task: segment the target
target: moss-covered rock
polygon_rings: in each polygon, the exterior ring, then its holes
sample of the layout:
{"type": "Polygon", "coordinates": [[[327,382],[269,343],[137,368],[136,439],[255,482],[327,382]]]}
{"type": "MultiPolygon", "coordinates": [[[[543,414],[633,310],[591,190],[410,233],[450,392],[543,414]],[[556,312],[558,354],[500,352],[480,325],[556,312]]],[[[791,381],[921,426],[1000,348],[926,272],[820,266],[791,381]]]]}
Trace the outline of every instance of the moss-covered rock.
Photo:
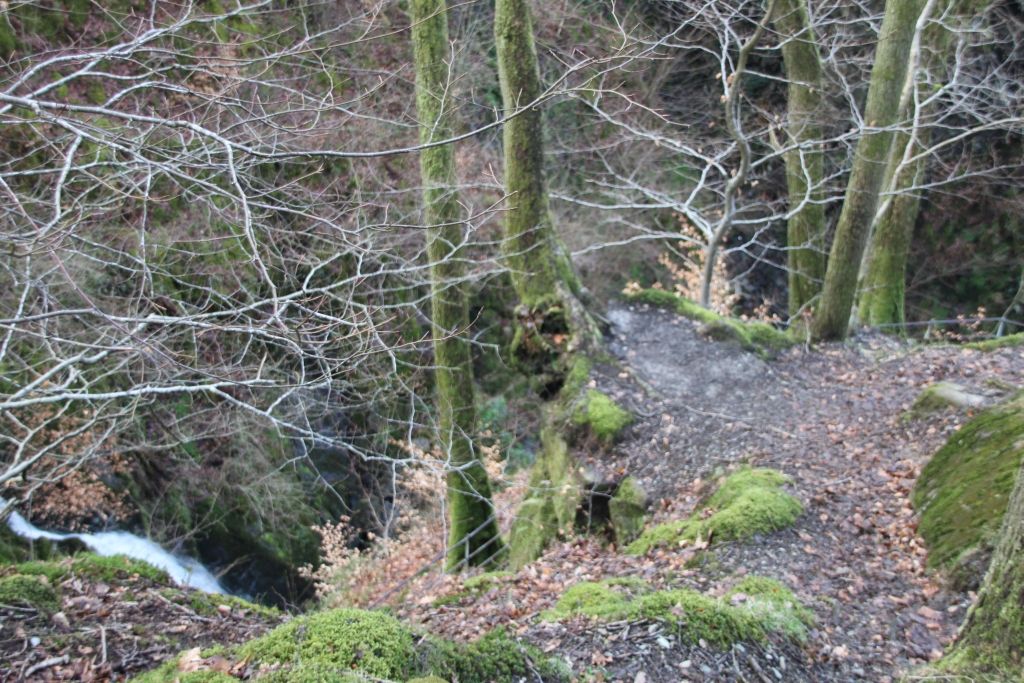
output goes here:
{"type": "Polygon", "coordinates": [[[570,587],[556,605],[541,616],[547,620],[558,620],[581,616],[603,620],[648,619],[672,624],[680,638],[689,642],[705,641],[720,647],[743,641],[761,641],[773,634],[796,640],[805,639],[807,626],[813,622],[812,614],[801,605],[791,591],[776,580],[758,577],[748,577],[719,599],[688,589],[677,589],[654,591],[641,584],[620,581],[584,582],[570,587]]]}
{"type": "Polygon", "coordinates": [[[57,592],[45,577],[20,574],[16,574],[0,578],[0,605],[27,606],[43,611],[54,611],[58,608],[59,600],[57,592]]]}
{"type": "Polygon", "coordinates": [[[918,529],[929,548],[928,567],[948,569],[963,587],[976,586],[980,581],[998,531],[1024,455],[1024,393],[1020,393],[1004,404],[988,409],[963,425],[931,459],[923,469],[914,489],[912,501],[921,516],[918,529]]]}
{"type": "Polygon", "coordinates": [[[918,419],[949,408],[975,408],[984,405],[985,401],[984,397],[971,393],[964,387],[955,383],[947,382],[937,382],[928,386],[919,393],[910,409],[905,416],[906,419],[918,419]]]}
{"type": "Polygon", "coordinates": [[[655,289],[645,289],[624,295],[628,301],[647,304],[668,309],[697,322],[703,323],[700,332],[707,337],[720,341],[734,341],[746,350],[756,353],[763,357],[770,357],[793,345],[797,342],[788,334],[766,323],[757,321],[749,322],[723,316],[704,308],[692,301],[668,291],[655,289]]]}
{"type": "Polygon", "coordinates": [[[781,488],[789,479],[776,470],[743,468],[728,476],[721,485],[698,509],[690,518],[665,523],[646,530],[626,550],[632,554],[643,554],[656,547],[674,545],[699,538],[710,543],[732,540],[741,540],[760,534],[773,532],[791,526],[804,509],[799,501],[781,488]]]}
{"type": "Polygon", "coordinates": [[[532,471],[530,482],[530,495],[522,504],[512,527],[508,544],[509,565],[515,570],[536,559],[550,541],[561,532],[572,530],[582,494],[582,483],[569,450],[568,443],[556,427],[548,426],[542,430],[541,439],[542,447],[532,471]]]}
{"type": "Polygon", "coordinates": [[[618,486],[615,493],[609,502],[609,516],[616,543],[623,546],[632,542],[642,533],[644,525],[647,496],[644,490],[633,477],[626,477],[618,486]]]}
{"type": "Polygon", "coordinates": [[[613,441],[625,427],[632,423],[633,417],[629,412],[619,406],[612,398],[600,391],[592,389],[587,391],[584,400],[579,403],[573,414],[573,421],[578,425],[584,426],[600,440],[607,443],[613,441]]]}
{"type": "Polygon", "coordinates": [[[314,664],[340,673],[356,669],[373,676],[390,680],[405,680],[412,672],[415,655],[412,633],[395,619],[385,613],[351,609],[338,609],[318,613],[292,620],[263,636],[241,646],[237,653],[243,658],[259,664],[290,666],[302,664],[314,664]]]}

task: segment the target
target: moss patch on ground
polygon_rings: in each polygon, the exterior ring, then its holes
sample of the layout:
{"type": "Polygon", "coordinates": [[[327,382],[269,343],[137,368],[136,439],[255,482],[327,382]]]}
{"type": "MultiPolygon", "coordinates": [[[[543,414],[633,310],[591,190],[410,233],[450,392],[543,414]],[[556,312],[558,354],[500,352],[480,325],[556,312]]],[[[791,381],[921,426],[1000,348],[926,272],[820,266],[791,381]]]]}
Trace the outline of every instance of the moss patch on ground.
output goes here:
{"type": "Polygon", "coordinates": [[[775,470],[760,468],[744,468],[728,476],[714,493],[701,504],[691,517],[658,525],[644,531],[639,538],[626,548],[629,554],[644,554],[656,547],[676,545],[699,538],[710,543],[733,540],[742,540],[758,534],[769,533],[791,526],[803,510],[801,503],[781,488],[789,479],[775,470]]]}
{"type": "Polygon", "coordinates": [[[967,343],[963,347],[986,352],[994,351],[1005,348],[1011,348],[1024,346],[1024,332],[1022,332],[992,339],[982,341],[967,343]]]}
{"type": "MultiPolygon", "coordinates": [[[[251,679],[285,683],[304,683],[316,681],[516,681],[529,676],[534,681],[537,673],[544,682],[568,680],[568,673],[560,664],[549,661],[538,649],[520,643],[499,629],[473,643],[464,644],[418,636],[387,613],[352,609],[336,609],[296,618],[265,635],[231,650],[218,649],[203,655],[214,661],[246,661],[255,673],[251,679]]],[[[166,683],[190,680],[187,676],[199,674],[215,676],[215,671],[205,669],[204,661],[189,661],[190,673],[181,672],[182,662],[180,657],[136,679],[137,683],[166,683]]],[[[222,680],[215,677],[194,679],[195,683],[222,680]]]]}
{"type": "Polygon", "coordinates": [[[573,422],[578,425],[585,426],[600,440],[608,443],[614,440],[624,428],[633,422],[633,416],[604,393],[594,389],[589,389],[586,393],[584,400],[579,403],[573,414],[573,422]]]}
{"type": "Polygon", "coordinates": [[[736,341],[746,350],[754,352],[764,357],[770,357],[797,343],[789,334],[766,323],[757,321],[743,321],[723,316],[704,308],[692,301],[668,291],[655,289],[646,289],[624,296],[630,302],[643,303],[671,310],[682,316],[704,324],[702,333],[711,338],[722,341],[736,341]]]}
{"type": "Polygon", "coordinates": [[[17,565],[17,571],[22,574],[40,576],[45,576],[54,583],[71,575],[80,576],[88,579],[107,582],[137,577],[163,584],[172,584],[171,579],[165,571],[143,562],[119,555],[111,556],[102,556],[91,553],[81,553],[58,561],[31,561],[17,565]]]}
{"type": "Polygon", "coordinates": [[[554,608],[543,613],[542,618],[550,621],[582,616],[608,621],[635,619],[649,619],[672,624],[680,638],[688,642],[705,641],[722,648],[741,641],[762,641],[774,634],[800,641],[806,637],[807,626],[814,622],[811,613],[802,606],[790,590],[776,580],[759,577],[747,577],[719,599],[688,589],[652,591],[647,586],[633,582],[608,581],[579,583],[569,588],[554,608]]]}
{"type": "Polygon", "coordinates": [[[987,561],[978,561],[978,554],[989,556],[1009,500],[1024,453],[1024,393],[1019,393],[1009,401],[982,412],[956,432],[924,467],[914,489],[912,502],[921,515],[918,529],[929,547],[928,566],[954,572],[974,566],[973,573],[984,572],[987,561]]]}
{"type": "Polygon", "coordinates": [[[57,592],[45,576],[37,576],[21,574],[15,574],[0,578],[0,605],[25,606],[48,612],[56,611],[59,605],[59,598],[57,592]]]}

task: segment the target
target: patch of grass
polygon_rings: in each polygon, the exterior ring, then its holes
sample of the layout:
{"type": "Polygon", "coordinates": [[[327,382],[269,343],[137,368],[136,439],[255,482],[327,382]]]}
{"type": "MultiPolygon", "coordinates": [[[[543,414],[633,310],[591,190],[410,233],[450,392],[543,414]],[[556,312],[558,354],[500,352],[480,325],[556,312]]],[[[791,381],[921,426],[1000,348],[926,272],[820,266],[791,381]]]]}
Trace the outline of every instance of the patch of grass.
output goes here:
{"type": "Polygon", "coordinates": [[[592,389],[587,391],[584,401],[578,405],[573,414],[574,424],[586,426],[599,439],[607,443],[613,441],[625,427],[632,423],[633,417],[629,412],[619,406],[615,401],[605,394],[597,390],[592,389]]]}
{"type": "MultiPolygon", "coordinates": [[[[980,549],[987,555],[991,552],[993,540],[999,529],[1024,455],[1024,393],[1019,393],[1007,402],[984,411],[961,427],[924,467],[914,489],[912,503],[921,515],[918,529],[929,548],[928,567],[956,570],[962,559],[966,561],[980,549]]],[[[983,568],[987,562],[973,562],[983,568]]]]}
{"type": "Polygon", "coordinates": [[[775,470],[745,468],[732,473],[690,518],[664,523],[646,530],[626,549],[629,554],[644,554],[656,547],[675,545],[700,538],[711,543],[732,540],[742,540],[758,534],[770,533],[792,525],[803,510],[799,501],[781,488],[789,479],[775,470]]]}
{"type": "Polygon", "coordinates": [[[56,611],[59,606],[59,600],[57,592],[45,577],[15,574],[0,578],[0,604],[16,606],[20,605],[27,606],[46,612],[56,611]]]}
{"type": "Polygon", "coordinates": [[[628,587],[634,596],[612,581],[579,583],[569,588],[555,606],[541,615],[544,620],[561,620],[580,615],[606,621],[629,619],[649,619],[672,624],[680,638],[690,642],[705,641],[722,648],[741,641],[762,641],[773,633],[798,641],[806,637],[807,626],[814,622],[811,613],[801,605],[791,591],[775,580],[749,576],[720,599],[688,589],[650,591],[633,584],[628,587]]]}

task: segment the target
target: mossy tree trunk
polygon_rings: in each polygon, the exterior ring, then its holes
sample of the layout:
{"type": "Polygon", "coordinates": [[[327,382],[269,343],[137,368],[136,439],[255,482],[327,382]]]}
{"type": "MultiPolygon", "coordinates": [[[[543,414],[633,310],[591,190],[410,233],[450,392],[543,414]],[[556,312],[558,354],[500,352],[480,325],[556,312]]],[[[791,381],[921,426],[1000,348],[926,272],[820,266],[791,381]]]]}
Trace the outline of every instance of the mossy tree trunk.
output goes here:
{"type": "MultiPolygon", "coordinates": [[[[450,460],[448,479],[448,509],[450,520],[448,567],[483,564],[502,552],[503,547],[498,530],[486,471],[476,455],[473,439],[476,419],[470,347],[463,335],[468,327],[467,300],[460,280],[464,269],[460,252],[463,239],[463,211],[457,196],[453,145],[444,145],[423,150],[419,159],[424,190],[424,214],[428,226],[427,247],[431,276],[432,337],[435,354],[435,381],[440,439],[450,460]]],[[[446,96],[449,50],[446,0],[411,0],[410,5],[416,79],[416,99],[422,144],[450,137],[452,130],[452,100],[446,96]]]]}
{"type": "Polygon", "coordinates": [[[530,9],[528,0],[496,0],[494,26],[499,74],[505,114],[515,114],[504,126],[503,133],[506,192],[509,206],[504,223],[504,254],[520,304],[518,315],[520,323],[513,351],[519,360],[532,357],[543,361],[532,363],[537,371],[546,371],[543,365],[561,364],[565,370],[564,352],[585,349],[596,340],[594,325],[579,299],[580,287],[568,255],[556,235],[551,216],[545,178],[542,112],[538,106],[521,109],[539,98],[542,91],[530,9]],[[570,339],[564,348],[553,348],[550,339],[570,339]]]}
{"type": "Polygon", "coordinates": [[[910,243],[920,210],[922,198],[920,187],[927,171],[927,159],[923,154],[931,142],[932,129],[919,123],[929,113],[915,110],[920,98],[914,96],[917,89],[917,65],[926,72],[946,68],[950,50],[954,43],[955,33],[948,28],[951,20],[945,17],[951,10],[961,15],[981,10],[989,0],[929,0],[921,19],[938,18],[921,31],[901,102],[900,119],[910,122],[910,131],[896,134],[892,148],[885,186],[890,196],[881,208],[870,241],[859,294],[858,311],[860,322],[873,326],[903,323],[905,319],[905,276],[910,243]]]}
{"type": "Polygon", "coordinates": [[[861,323],[872,326],[902,323],[905,318],[905,275],[910,243],[920,209],[921,195],[914,189],[924,177],[926,165],[924,156],[907,164],[899,164],[899,159],[905,156],[909,158],[921,152],[930,138],[930,131],[921,131],[915,136],[899,132],[894,147],[897,170],[889,188],[894,193],[878,220],[870,242],[865,271],[858,302],[858,316],[861,323]]]}
{"type": "Polygon", "coordinates": [[[821,299],[816,311],[812,327],[812,336],[816,339],[840,339],[846,336],[856,292],[860,267],[877,209],[889,159],[893,136],[892,126],[898,120],[901,97],[917,20],[924,5],[924,0],[887,0],[863,117],[865,130],[856,147],[851,173],[829,258],[821,299]]]}
{"type": "Polygon", "coordinates": [[[968,613],[957,642],[948,658],[948,664],[951,669],[967,672],[1002,674],[1015,674],[1016,678],[1001,678],[997,680],[1019,680],[1024,669],[1024,465],[1023,463],[1004,517],[997,547],[976,602],[968,613]]]}
{"type": "Polygon", "coordinates": [[[788,121],[785,159],[790,215],[787,228],[789,311],[791,316],[796,315],[819,294],[825,271],[825,213],[823,195],[824,154],[822,144],[822,68],[817,41],[810,22],[806,0],[779,0],[775,8],[773,21],[780,36],[788,86],[787,99],[788,121]]]}

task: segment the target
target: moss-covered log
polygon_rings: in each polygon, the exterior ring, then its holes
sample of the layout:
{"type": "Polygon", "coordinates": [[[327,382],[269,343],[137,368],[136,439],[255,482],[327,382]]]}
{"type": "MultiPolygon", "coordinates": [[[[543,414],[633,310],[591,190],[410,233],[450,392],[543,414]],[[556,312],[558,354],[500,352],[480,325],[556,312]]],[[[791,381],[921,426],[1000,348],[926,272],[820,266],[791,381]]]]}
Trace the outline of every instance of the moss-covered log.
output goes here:
{"type": "Polygon", "coordinates": [[[815,312],[811,335],[817,340],[846,338],[862,259],[875,216],[889,158],[893,135],[892,126],[898,120],[900,102],[914,33],[925,0],[887,0],[885,14],[876,50],[864,115],[865,130],[857,145],[850,177],[828,262],[821,301],[815,312]]]}
{"type": "MultiPolygon", "coordinates": [[[[473,441],[476,417],[475,412],[471,352],[464,334],[468,327],[467,299],[460,281],[463,274],[461,251],[464,223],[457,196],[453,145],[443,145],[424,149],[419,157],[424,191],[424,213],[428,228],[427,254],[430,260],[432,333],[435,356],[435,379],[439,434],[451,467],[448,477],[448,509],[450,520],[449,567],[490,562],[503,548],[491,499],[488,477],[476,454],[473,441]]],[[[452,129],[451,101],[446,97],[449,48],[446,5],[444,0],[413,0],[410,4],[416,76],[416,98],[422,144],[450,137],[452,129]]]]}
{"type": "Polygon", "coordinates": [[[778,0],[772,20],[779,34],[788,84],[787,99],[787,133],[785,161],[790,216],[787,225],[789,312],[794,316],[818,294],[825,271],[825,215],[823,199],[824,152],[822,146],[822,68],[816,37],[810,23],[806,0],[778,0]]]}

